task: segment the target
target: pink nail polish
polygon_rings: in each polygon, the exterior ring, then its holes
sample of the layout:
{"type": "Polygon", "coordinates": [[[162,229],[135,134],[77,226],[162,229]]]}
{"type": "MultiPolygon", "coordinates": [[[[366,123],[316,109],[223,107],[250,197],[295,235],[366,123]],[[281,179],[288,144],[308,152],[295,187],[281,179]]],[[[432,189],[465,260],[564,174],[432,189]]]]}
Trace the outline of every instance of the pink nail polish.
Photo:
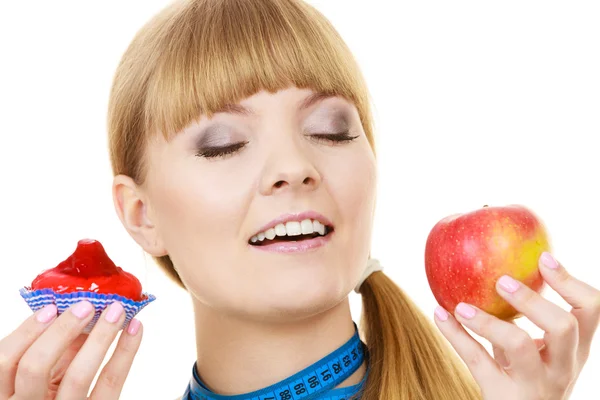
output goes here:
{"type": "Polygon", "coordinates": [[[437,306],[434,312],[437,318],[442,321],[446,321],[448,318],[448,314],[446,310],[439,306],[437,306]]]}
{"type": "Polygon", "coordinates": [[[118,302],[113,302],[109,306],[105,315],[105,320],[109,322],[110,323],[114,323],[118,321],[124,310],[122,305],[118,302]]]}
{"type": "Polygon", "coordinates": [[[459,303],[456,308],[456,312],[463,317],[469,319],[473,318],[476,314],[476,310],[472,307],[464,303],[459,303]]]}
{"type": "Polygon", "coordinates": [[[57,313],[57,307],[53,304],[49,304],[44,307],[37,312],[36,316],[36,320],[41,323],[45,323],[44,324],[49,322],[56,317],[57,313]]]}
{"type": "Polygon", "coordinates": [[[81,319],[85,319],[94,309],[94,307],[90,302],[86,301],[82,301],[74,305],[71,309],[71,311],[77,318],[81,319]]]}
{"type": "Polygon", "coordinates": [[[498,284],[502,290],[507,291],[505,292],[513,293],[517,291],[520,286],[520,284],[515,280],[509,276],[505,275],[498,280],[498,284]]]}
{"type": "Polygon", "coordinates": [[[543,265],[550,269],[556,269],[559,267],[558,263],[551,254],[547,252],[543,252],[540,258],[543,265]]]}
{"type": "Polygon", "coordinates": [[[137,333],[140,327],[140,321],[134,318],[130,322],[127,331],[130,335],[135,336],[137,333]]]}

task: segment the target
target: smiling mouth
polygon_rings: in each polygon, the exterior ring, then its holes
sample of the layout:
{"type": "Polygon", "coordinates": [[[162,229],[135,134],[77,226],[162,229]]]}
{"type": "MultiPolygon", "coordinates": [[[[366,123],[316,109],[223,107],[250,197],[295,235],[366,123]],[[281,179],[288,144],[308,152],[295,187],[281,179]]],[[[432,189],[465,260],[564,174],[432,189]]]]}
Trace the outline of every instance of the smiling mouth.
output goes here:
{"type": "Polygon", "coordinates": [[[264,246],[277,243],[288,242],[300,242],[310,240],[319,237],[323,237],[331,235],[334,230],[333,226],[324,225],[316,220],[305,220],[301,222],[288,222],[285,224],[280,224],[264,232],[261,232],[251,238],[248,243],[254,246],[264,246]]]}

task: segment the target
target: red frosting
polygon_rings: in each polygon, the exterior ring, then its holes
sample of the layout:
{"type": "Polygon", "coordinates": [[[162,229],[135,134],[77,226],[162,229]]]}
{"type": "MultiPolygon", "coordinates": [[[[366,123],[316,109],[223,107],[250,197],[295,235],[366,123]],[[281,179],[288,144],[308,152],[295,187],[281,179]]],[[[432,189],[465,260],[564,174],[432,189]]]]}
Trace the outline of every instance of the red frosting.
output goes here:
{"type": "Polygon", "coordinates": [[[74,253],[54,268],[45,271],[36,277],[32,282],[31,289],[36,290],[48,288],[58,293],[67,293],[81,291],[86,291],[105,294],[117,294],[135,301],[142,301],[142,286],[136,277],[116,266],[108,256],[100,242],[92,239],[84,239],[79,241],[74,253]]]}

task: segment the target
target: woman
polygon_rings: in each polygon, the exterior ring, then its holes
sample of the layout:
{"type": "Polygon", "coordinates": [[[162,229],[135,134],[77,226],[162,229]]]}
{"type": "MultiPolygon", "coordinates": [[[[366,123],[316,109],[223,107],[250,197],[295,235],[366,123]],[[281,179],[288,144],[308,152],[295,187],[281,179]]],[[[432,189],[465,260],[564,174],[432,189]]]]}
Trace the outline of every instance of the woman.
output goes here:
{"type": "MultiPolygon", "coordinates": [[[[566,399],[585,362],[600,313],[600,292],[572,277],[547,253],[540,260],[540,271],[547,283],[575,307],[571,315],[506,277],[498,282],[498,293],[547,332],[543,344],[532,341],[522,329],[464,305],[455,310],[436,309],[435,324],[465,363],[467,369],[429,321],[370,257],[371,225],[375,202],[375,150],[367,87],[351,54],[328,20],[301,0],[190,0],[174,3],[150,21],[133,40],[116,72],[109,108],[110,155],[115,175],[113,189],[116,211],[126,230],[193,298],[198,352],[188,388],[181,389],[185,399],[218,398],[302,399],[307,398],[418,399],[566,399]],[[355,288],[363,297],[362,346],[350,315],[348,295],[355,288]],[[491,341],[496,350],[494,359],[461,327],[461,323],[491,341]]],[[[57,318],[55,308],[42,309],[0,342],[0,398],[27,399],[84,399],[124,316],[119,303],[112,304],[84,343],[79,335],[91,317],[91,306],[84,301],[57,318]]],[[[92,390],[91,399],[117,399],[143,335],[141,323],[132,321],[92,390]]]]}

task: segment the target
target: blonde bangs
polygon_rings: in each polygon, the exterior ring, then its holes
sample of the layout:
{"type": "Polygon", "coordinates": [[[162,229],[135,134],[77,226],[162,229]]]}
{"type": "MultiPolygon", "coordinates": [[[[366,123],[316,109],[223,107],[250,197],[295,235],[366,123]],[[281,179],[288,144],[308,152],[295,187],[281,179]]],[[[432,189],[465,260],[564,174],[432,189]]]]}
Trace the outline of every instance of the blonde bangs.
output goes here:
{"type": "MultiPolygon", "coordinates": [[[[273,93],[291,86],[311,89],[318,93],[340,95],[355,104],[371,146],[374,148],[368,90],[352,53],[329,21],[317,10],[302,1],[292,0],[179,0],[160,12],[140,30],[125,53],[116,73],[109,108],[109,135],[115,135],[111,141],[111,153],[125,151],[133,143],[143,145],[151,134],[162,133],[167,139],[204,115],[209,117],[229,104],[233,104],[262,90],[273,93]]],[[[114,172],[137,176],[142,171],[132,171],[117,161],[131,158],[115,156],[113,160],[114,172]]],[[[138,159],[136,165],[141,168],[142,160],[138,159]]]]}

